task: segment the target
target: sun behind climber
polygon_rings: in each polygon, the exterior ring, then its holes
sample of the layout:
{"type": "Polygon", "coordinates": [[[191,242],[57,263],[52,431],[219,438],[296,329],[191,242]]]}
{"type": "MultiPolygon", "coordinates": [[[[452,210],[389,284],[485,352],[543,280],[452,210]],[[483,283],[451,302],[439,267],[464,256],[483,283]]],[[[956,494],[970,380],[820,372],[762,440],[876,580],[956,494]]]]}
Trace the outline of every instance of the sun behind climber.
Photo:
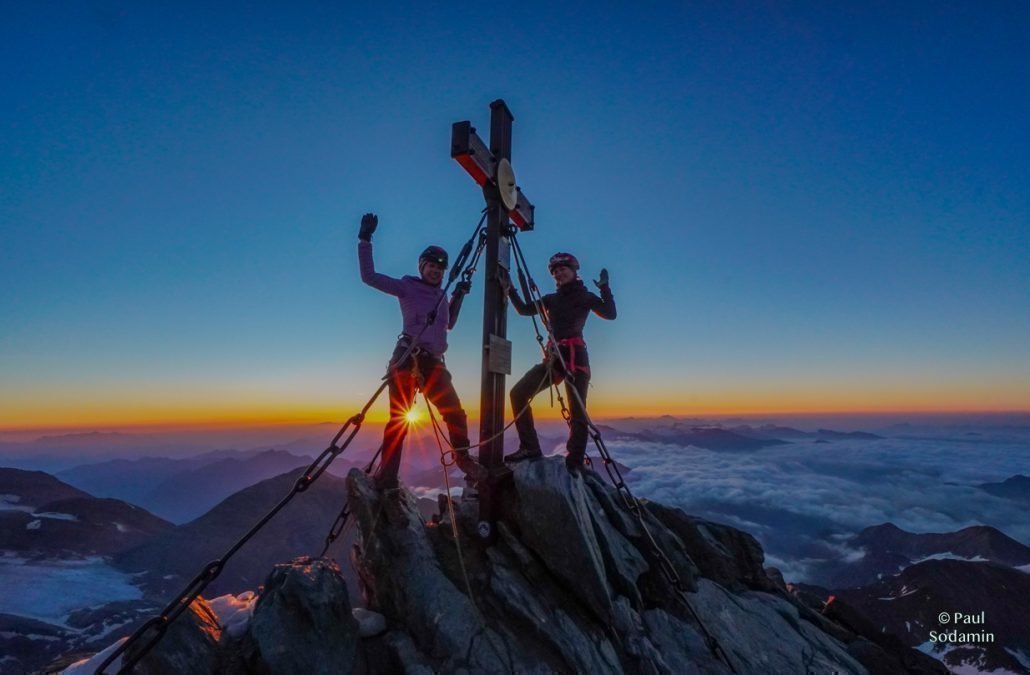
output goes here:
{"type": "Polygon", "coordinates": [[[403,329],[390,361],[389,388],[390,414],[384,433],[382,460],[372,480],[378,490],[397,488],[402,448],[409,424],[406,416],[413,406],[417,390],[421,389],[438,410],[446,425],[457,465],[474,483],[486,472],[470,455],[466,416],[444,361],[444,354],[447,348],[447,333],[456,323],[463,297],[469,290],[468,282],[459,282],[448,303],[443,301],[444,293],[441,286],[448,261],[447,251],[437,246],[428,246],[419,257],[419,276],[407,275],[399,279],[375,272],[371,240],[379,222],[376,214],[368,213],[361,218],[358,247],[361,280],[367,285],[398,298],[403,320],[403,329]],[[415,349],[401,363],[397,363],[416,339],[415,349]]]}

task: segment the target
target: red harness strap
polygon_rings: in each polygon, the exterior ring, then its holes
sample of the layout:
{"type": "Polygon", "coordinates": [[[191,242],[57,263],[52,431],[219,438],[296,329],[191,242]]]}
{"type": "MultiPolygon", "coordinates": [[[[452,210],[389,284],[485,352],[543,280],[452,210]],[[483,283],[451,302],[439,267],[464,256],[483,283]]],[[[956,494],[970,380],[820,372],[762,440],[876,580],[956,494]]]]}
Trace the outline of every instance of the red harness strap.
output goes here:
{"type": "MultiPolygon", "coordinates": [[[[586,349],[586,344],[582,336],[562,339],[557,341],[558,347],[567,347],[569,352],[569,357],[566,364],[569,371],[574,374],[578,370],[589,373],[589,367],[585,365],[581,365],[577,366],[576,361],[576,352],[577,348],[586,349]]],[[[549,341],[549,347],[554,347],[554,343],[549,341]]]]}

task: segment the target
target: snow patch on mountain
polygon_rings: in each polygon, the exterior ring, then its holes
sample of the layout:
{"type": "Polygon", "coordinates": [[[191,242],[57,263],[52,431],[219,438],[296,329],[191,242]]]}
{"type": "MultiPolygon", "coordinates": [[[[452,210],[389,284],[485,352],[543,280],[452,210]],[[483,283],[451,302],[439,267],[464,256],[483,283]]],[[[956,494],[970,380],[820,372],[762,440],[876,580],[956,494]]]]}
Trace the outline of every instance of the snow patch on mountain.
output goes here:
{"type": "Polygon", "coordinates": [[[33,515],[38,518],[43,518],[47,519],[69,521],[76,522],[80,521],[78,517],[72,514],[56,512],[34,512],[33,515]]]}
{"type": "Polygon", "coordinates": [[[208,601],[209,606],[215,614],[220,625],[234,638],[240,638],[246,630],[252,617],[257,598],[254,592],[247,591],[237,595],[227,594],[208,601]]]}
{"type": "Polygon", "coordinates": [[[0,558],[0,584],[5,590],[0,596],[0,614],[12,614],[64,626],[68,613],[76,609],[95,606],[118,600],[134,600],[142,598],[142,591],[132,584],[130,576],[111,567],[104,558],[94,557],[77,560],[63,560],[31,561],[15,556],[6,555],[0,558]]]}
{"type": "Polygon", "coordinates": [[[938,553],[915,560],[910,563],[909,566],[932,560],[961,560],[971,562],[989,562],[988,559],[978,555],[971,558],[957,555],[949,551],[949,552],[938,553]]]}
{"type": "MultiPolygon", "coordinates": [[[[89,659],[84,659],[74,663],[59,674],[61,675],[90,675],[94,673],[103,661],[121,645],[128,638],[122,638],[109,646],[89,659]]],[[[109,672],[117,672],[121,667],[121,655],[106,669],[109,672]]]]}

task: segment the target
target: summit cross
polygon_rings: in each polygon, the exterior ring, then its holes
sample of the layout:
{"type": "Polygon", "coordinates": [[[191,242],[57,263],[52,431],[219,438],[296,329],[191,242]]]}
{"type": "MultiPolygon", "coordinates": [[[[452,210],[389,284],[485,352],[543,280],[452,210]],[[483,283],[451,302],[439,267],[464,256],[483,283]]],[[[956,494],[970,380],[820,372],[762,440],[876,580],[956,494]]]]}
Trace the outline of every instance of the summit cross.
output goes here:
{"type": "Polygon", "coordinates": [[[480,537],[491,539],[494,519],[494,494],[497,479],[505,473],[503,437],[505,400],[505,376],[511,372],[511,342],[506,338],[508,301],[501,282],[509,276],[511,239],[515,228],[525,231],[534,229],[534,207],[517,186],[511,166],[511,137],[513,116],[503,100],[498,99],[491,103],[490,145],[486,146],[468,120],[452,124],[451,154],[482,188],[487,207],[486,257],[482,343],[483,348],[479,461],[489,472],[489,478],[480,485],[480,537]]]}

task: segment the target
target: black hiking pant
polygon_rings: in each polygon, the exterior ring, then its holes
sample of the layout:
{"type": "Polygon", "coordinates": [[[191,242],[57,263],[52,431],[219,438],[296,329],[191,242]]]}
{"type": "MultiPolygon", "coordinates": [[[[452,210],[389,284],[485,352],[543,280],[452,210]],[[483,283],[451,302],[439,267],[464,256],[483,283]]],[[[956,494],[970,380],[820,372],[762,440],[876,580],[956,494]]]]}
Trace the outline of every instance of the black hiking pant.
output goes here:
{"type": "Polygon", "coordinates": [[[410,424],[406,416],[415,404],[416,391],[421,387],[429,401],[436,407],[447,428],[451,445],[456,449],[469,447],[467,418],[452,382],[452,377],[442,360],[424,352],[408,358],[407,367],[395,369],[391,375],[388,386],[390,405],[390,416],[384,432],[383,449],[380,465],[375,474],[376,481],[383,487],[395,487],[397,483],[403,444],[410,424]],[[418,376],[411,365],[414,359],[418,366],[418,376]]]}
{"type": "MultiPolygon", "coordinates": [[[[566,445],[567,453],[575,459],[584,457],[588,434],[586,419],[586,412],[572,392],[573,386],[585,406],[590,378],[590,373],[586,351],[580,349],[576,354],[576,363],[573,383],[567,379],[559,361],[553,357],[551,363],[551,377],[548,377],[548,361],[543,362],[532,367],[513,387],[510,392],[510,398],[513,416],[518,416],[515,423],[521,447],[531,450],[540,451],[540,443],[535,428],[530,402],[535,395],[549,388],[552,382],[558,384],[564,381],[566,392],[566,401],[571,415],[569,436],[566,445]],[[519,416],[524,407],[525,411],[519,416]]],[[[568,364],[570,358],[563,348],[563,356],[568,364]]]]}

